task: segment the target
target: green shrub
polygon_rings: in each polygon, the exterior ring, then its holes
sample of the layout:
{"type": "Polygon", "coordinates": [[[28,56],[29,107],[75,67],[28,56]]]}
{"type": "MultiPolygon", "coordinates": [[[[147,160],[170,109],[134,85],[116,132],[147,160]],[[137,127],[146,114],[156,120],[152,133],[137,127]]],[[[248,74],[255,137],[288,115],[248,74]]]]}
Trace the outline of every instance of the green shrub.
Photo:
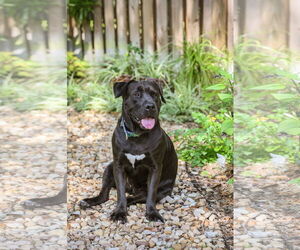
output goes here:
{"type": "Polygon", "coordinates": [[[80,102],[72,102],[77,98],[69,98],[69,105],[76,105],[76,109],[94,109],[107,111],[110,102],[113,110],[118,110],[116,101],[115,101],[111,91],[111,80],[121,75],[131,75],[137,78],[146,76],[163,79],[168,83],[164,87],[164,94],[167,102],[162,108],[161,117],[166,120],[181,122],[184,121],[192,121],[191,113],[199,111],[206,113],[213,111],[217,112],[221,108],[232,108],[232,76],[226,70],[229,58],[227,54],[220,51],[211,45],[210,41],[205,40],[198,44],[185,44],[186,50],[184,55],[178,58],[173,58],[171,54],[162,58],[157,55],[145,53],[138,48],[130,47],[128,52],[124,56],[106,57],[102,63],[100,63],[94,71],[94,77],[89,77],[86,82],[82,81],[75,81],[86,87],[76,88],[83,91],[88,91],[86,86],[89,81],[100,84],[103,92],[97,92],[97,85],[89,86],[95,88],[96,95],[92,94],[92,101],[87,98],[80,98],[80,102]],[[212,85],[218,85],[218,89],[211,88],[207,88],[212,85]],[[110,88],[106,91],[105,88],[110,88]]]}
{"type": "Polygon", "coordinates": [[[232,163],[233,153],[233,118],[225,111],[221,110],[219,114],[215,116],[211,115],[205,115],[201,113],[193,113],[192,115],[197,126],[196,128],[175,131],[175,141],[179,143],[178,152],[180,159],[190,163],[193,166],[201,166],[210,162],[215,162],[217,158],[217,154],[220,154],[226,157],[226,162],[230,164],[232,163]]]}
{"type": "Polygon", "coordinates": [[[4,79],[9,76],[13,78],[27,78],[34,77],[35,73],[35,69],[37,66],[37,64],[31,61],[22,59],[16,56],[14,56],[9,52],[0,52],[0,79],[4,79]]]}
{"type": "Polygon", "coordinates": [[[81,60],[77,57],[71,52],[68,52],[67,55],[67,74],[68,78],[86,78],[88,75],[88,71],[89,65],[86,61],[82,60],[81,60]]]}

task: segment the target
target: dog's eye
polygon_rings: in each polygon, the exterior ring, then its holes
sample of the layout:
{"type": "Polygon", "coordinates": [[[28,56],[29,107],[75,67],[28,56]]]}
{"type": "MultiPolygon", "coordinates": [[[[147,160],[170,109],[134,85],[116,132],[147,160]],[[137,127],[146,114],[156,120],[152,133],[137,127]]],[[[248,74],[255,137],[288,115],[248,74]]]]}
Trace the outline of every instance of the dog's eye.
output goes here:
{"type": "Polygon", "coordinates": [[[137,98],[141,97],[141,93],[139,92],[135,92],[134,95],[134,97],[138,97],[137,98]]]}

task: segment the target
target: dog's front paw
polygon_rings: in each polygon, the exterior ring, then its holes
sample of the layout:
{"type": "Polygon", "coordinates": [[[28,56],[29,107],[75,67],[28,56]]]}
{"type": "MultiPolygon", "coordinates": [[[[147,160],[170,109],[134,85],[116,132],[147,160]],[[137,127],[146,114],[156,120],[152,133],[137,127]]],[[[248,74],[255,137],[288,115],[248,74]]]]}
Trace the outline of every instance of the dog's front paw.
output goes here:
{"type": "Polygon", "coordinates": [[[115,209],[112,213],[110,217],[112,219],[110,220],[117,221],[121,221],[122,223],[126,223],[127,221],[127,212],[123,210],[119,209],[115,209]]]}
{"type": "Polygon", "coordinates": [[[91,206],[86,199],[84,199],[80,201],[79,204],[80,208],[85,210],[86,209],[91,207],[91,206]]]}
{"type": "Polygon", "coordinates": [[[163,218],[156,209],[154,210],[152,210],[148,212],[146,212],[146,218],[150,221],[160,221],[164,223],[164,219],[163,218]]]}

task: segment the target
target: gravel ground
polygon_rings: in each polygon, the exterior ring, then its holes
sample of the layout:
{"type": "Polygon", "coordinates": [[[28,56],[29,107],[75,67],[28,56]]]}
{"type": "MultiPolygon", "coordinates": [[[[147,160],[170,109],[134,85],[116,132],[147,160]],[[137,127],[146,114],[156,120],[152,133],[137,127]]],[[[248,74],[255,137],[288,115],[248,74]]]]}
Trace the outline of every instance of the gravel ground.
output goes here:
{"type": "MultiPolygon", "coordinates": [[[[104,168],[111,159],[111,135],[117,120],[117,115],[100,114],[89,112],[80,113],[70,112],[68,121],[65,113],[52,113],[45,111],[33,111],[20,113],[1,106],[0,111],[1,118],[0,125],[0,160],[1,168],[0,185],[1,191],[0,198],[0,249],[137,249],[199,249],[203,248],[212,249],[232,249],[232,186],[225,183],[229,176],[215,164],[208,165],[204,169],[212,174],[213,178],[200,177],[198,169],[192,169],[180,162],[178,177],[173,194],[162,201],[157,206],[166,223],[148,222],[145,217],[145,205],[131,206],[129,210],[128,223],[122,224],[111,222],[109,216],[116,203],[116,191],[112,190],[110,200],[106,203],[84,211],[80,210],[77,204],[83,198],[98,194],[100,187],[104,168]],[[63,205],[33,210],[24,210],[20,204],[25,199],[55,195],[61,188],[67,161],[67,142],[66,124],[68,124],[68,205],[63,205]]],[[[162,125],[169,132],[181,126],[165,123],[162,125]]]]}
{"type": "MultiPolygon", "coordinates": [[[[172,195],[165,198],[156,206],[165,219],[165,223],[157,222],[148,222],[145,216],[145,204],[140,204],[129,207],[128,223],[122,224],[109,221],[109,217],[116,204],[116,191],[112,189],[109,201],[105,203],[88,210],[80,210],[78,204],[81,199],[97,195],[100,190],[103,172],[105,167],[112,159],[111,150],[111,136],[117,120],[117,115],[102,114],[91,112],[77,113],[70,111],[68,129],[68,249],[166,249],[170,248],[177,249],[232,249],[232,191],[226,181],[225,173],[219,170],[214,179],[204,178],[199,175],[199,169],[190,169],[180,162],[177,181],[172,195]]],[[[163,123],[163,127],[169,132],[181,127],[173,124],[163,123]]],[[[218,167],[211,165],[206,170],[218,169],[218,167]]]]}
{"type": "Polygon", "coordinates": [[[300,172],[298,167],[286,164],[285,166],[276,166],[270,162],[264,163],[254,164],[245,168],[235,168],[235,186],[234,191],[235,197],[234,202],[235,206],[234,213],[234,243],[235,249],[300,249],[300,212],[299,208],[300,200],[300,185],[289,184],[288,181],[299,176],[300,172]],[[246,172],[248,176],[244,176],[246,172]]]}
{"type": "Polygon", "coordinates": [[[0,249],[66,249],[67,245],[66,236],[66,230],[67,210],[66,205],[56,206],[45,209],[39,209],[32,211],[28,210],[24,210],[20,204],[23,200],[31,198],[47,196],[56,194],[62,186],[63,176],[66,170],[66,113],[50,113],[45,111],[17,112],[4,107],[0,107],[0,191],[0,249]]]}

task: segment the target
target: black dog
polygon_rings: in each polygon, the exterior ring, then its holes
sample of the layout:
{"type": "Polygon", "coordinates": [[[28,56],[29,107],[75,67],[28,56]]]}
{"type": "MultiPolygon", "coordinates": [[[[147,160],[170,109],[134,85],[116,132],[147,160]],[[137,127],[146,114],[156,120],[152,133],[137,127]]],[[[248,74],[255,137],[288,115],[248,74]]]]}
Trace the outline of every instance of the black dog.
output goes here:
{"type": "Polygon", "coordinates": [[[81,209],[97,205],[103,203],[108,200],[111,187],[117,187],[117,206],[111,215],[111,220],[126,222],[127,210],[127,206],[138,203],[146,203],[146,216],[149,221],[163,221],[162,217],[156,209],[156,203],[167,195],[171,194],[176,178],[178,161],[176,153],[172,142],[160,125],[158,117],[161,105],[161,101],[165,102],[162,91],[161,81],[157,79],[145,78],[139,80],[135,80],[127,76],[123,76],[114,83],[114,93],[116,98],[123,96],[122,114],[115,129],[112,140],[113,156],[113,162],[108,165],[104,172],[102,189],[99,196],[85,199],[80,202],[81,209]],[[126,197],[126,191],[133,195],[126,197]]]}

